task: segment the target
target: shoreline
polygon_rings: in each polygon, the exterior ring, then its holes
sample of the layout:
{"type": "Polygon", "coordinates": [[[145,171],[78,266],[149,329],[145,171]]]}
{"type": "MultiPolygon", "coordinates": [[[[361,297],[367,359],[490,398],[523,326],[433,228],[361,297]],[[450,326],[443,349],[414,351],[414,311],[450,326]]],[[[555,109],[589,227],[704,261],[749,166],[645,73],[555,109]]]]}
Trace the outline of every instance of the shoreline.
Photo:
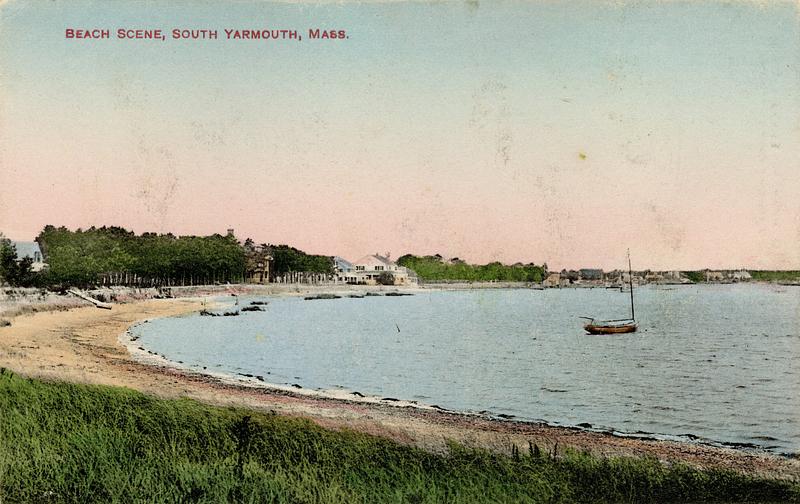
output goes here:
{"type": "MultiPolygon", "coordinates": [[[[12,326],[0,328],[0,365],[23,375],[38,378],[127,387],[164,398],[187,397],[211,404],[249,408],[309,419],[321,426],[335,430],[350,429],[380,436],[438,453],[447,452],[447,440],[500,453],[510,453],[515,449],[527,449],[530,443],[554,453],[567,447],[601,456],[654,457],[666,463],[682,462],[696,467],[732,469],[740,473],[800,481],[800,459],[756,450],[745,450],[687,442],[614,435],[606,432],[503,419],[400,402],[320,396],[310,389],[269,388],[260,383],[245,384],[235,378],[229,380],[209,374],[160,364],[139,362],[122,341],[130,328],[149,319],[181,315],[200,310],[204,306],[202,297],[141,301],[116,305],[108,311],[90,307],[15,316],[12,326]]],[[[299,295],[286,289],[270,289],[273,295],[299,295]]],[[[330,292],[332,286],[318,286],[330,292]]]]}
{"type": "MultiPolygon", "coordinates": [[[[374,292],[400,292],[421,293],[435,291],[519,290],[545,291],[550,290],[617,289],[600,284],[579,283],[574,285],[545,287],[539,284],[529,282],[483,281],[431,281],[415,285],[391,286],[338,284],[334,283],[310,284],[244,284],[155,287],[102,287],[83,291],[101,301],[124,304],[155,299],[167,299],[208,298],[238,295],[243,296],[295,296],[321,294],[338,294],[343,296],[355,293],[374,292]]],[[[8,320],[21,315],[51,311],[63,311],[87,306],[86,302],[74,296],[39,288],[0,287],[0,321],[8,320]]],[[[800,286],[800,283],[755,280],[746,282],[660,283],[651,283],[635,286],[639,288],[671,290],[678,287],[745,285],[779,288],[800,286]]]]}
{"type": "MultiPolygon", "coordinates": [[[[770,451],[755,444],[719,441],[702,437],[692,434],[675,435],[641,431],[620,431],[609,427],[584,423],[576,425],[562,424],[541,419],[531,419],[484,410],[480,411],[451,409],[414,400],[373,395],[342,387],[329,389],[309,388],[294,384],[269,382],[264,376],[251,374],[211,370],[169,359],[165,356],[149,350],[137,344],[137,339],[130,330],[153,319],[145,319],[134,323],[123,333],[119,335],[118,341],[126,347],[132,359],[141,364],[170,370],[179,374],[195,374],[226,386],[265,391],[324,400],[330,400],[372,405],[382,405],[397,408],[412,408],[420,411],[439,412],[463,417],[468,420],[475,419],[565,429],[611,436],[616,438],[683,443],[689,445],[738,450],[746,453],[765,454],[788,458],[800,458],[800,453],[791,453],[770,451]]],[[[219,306],[215,309],[225,309],[219,306]]]]}

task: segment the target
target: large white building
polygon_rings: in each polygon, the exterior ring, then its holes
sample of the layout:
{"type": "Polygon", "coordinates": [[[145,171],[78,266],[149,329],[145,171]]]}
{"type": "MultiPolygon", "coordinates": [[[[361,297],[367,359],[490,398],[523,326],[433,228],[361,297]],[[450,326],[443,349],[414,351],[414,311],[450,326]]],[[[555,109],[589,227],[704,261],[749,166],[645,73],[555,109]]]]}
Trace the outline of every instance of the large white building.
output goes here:
{"type": "Polygon", "coordinates": [[[410,269],[398,265],[387,258],[378,254],[371,254],[363,257],[357,261],[353,262],[349,268],[345,271],[339,271],[339,279],[344,282],[351,284],[372,285],[376,285],[384,281],[388,281],[387,285],[416,285],[418,281],[417,275],[410,269]]]}

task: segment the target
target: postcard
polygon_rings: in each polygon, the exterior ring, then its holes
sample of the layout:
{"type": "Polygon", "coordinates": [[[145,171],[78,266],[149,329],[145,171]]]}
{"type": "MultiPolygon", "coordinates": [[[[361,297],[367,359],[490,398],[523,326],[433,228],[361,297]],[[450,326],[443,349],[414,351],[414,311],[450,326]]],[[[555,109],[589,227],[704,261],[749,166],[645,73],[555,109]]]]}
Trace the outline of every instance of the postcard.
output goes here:
{"type": "Polygon", "coordinates": [[[797,501],[800,490],[800,197],[800,11],[797,2],[717,1],[187,1],[5,0],[0,12],[0,501],[569,502],[797,501]]]}

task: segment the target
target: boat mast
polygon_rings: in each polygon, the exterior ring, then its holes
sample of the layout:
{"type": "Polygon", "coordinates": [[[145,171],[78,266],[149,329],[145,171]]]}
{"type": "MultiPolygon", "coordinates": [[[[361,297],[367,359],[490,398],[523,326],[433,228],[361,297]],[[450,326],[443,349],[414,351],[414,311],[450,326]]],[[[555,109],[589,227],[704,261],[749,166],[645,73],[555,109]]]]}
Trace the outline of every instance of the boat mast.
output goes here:
{"type": "Polygon", "coordinates": [[[627,252],[629,264],[629,284],[630,288],[631,308],[631,320],[635,320],[634,304],[633,295],[632,272],[629,248],[627,252]]]}

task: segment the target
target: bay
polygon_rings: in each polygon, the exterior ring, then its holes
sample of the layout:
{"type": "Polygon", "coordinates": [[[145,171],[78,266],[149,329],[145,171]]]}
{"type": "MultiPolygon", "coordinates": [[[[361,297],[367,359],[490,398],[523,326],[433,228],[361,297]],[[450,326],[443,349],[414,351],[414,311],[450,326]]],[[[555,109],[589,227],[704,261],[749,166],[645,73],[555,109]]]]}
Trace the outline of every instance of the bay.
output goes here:
{"type": "MultiPolygon", "coordinates": [[[[622,318],[628,316],[629,294],[601,288],[587,289],[419,291],[413,296],[348,298],[316,300],[288,297],[271,299],[263,312],[243,312],[237,317],[188,316],[156,320],[132,329],[142,346],[184,366],[217,372],[263,376],[266,382],[323,390],[344,389],[368,395],[409,400],[450,409],[512,416],[516,419],[574,426],[590,424],[592,429],[758,447],[783,454],[800,452],[800,288],[757,284],[650,286],[636,289],[636,314],[641,328],[636,333],[610,336],[585,335],[579,316],[622,318]]],[[[253,299],[240,299],[241,307],[253,299]]]]}

